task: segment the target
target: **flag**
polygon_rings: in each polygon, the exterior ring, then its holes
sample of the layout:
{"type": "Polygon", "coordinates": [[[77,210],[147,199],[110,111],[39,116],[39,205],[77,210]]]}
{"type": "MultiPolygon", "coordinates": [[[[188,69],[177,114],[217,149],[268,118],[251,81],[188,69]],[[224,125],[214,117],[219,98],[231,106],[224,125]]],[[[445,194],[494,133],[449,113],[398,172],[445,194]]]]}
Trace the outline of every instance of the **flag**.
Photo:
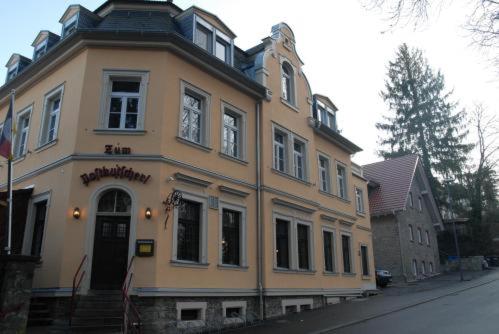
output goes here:
{"type": "Polygon", "coordinates": [[[8,159],[12,158],[11,157],[12,134],[12,128],[13,98],[11,97],[8,110],[2,130],[0,136],[0,155],[8,159]]]}

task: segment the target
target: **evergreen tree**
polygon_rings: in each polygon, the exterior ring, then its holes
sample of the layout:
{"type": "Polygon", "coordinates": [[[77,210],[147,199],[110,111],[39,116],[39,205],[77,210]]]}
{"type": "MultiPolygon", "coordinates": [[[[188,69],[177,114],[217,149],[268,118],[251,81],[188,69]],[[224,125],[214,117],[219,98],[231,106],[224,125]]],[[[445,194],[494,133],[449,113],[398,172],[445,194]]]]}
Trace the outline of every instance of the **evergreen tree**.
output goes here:
{"type": "Polygon", "coordinates": [[[383,122],[375,124],[377,128],[388,135],[384,138],[379,138],[382,148],[379,152],[385,159],[411,153],[415,153],[420,155],[427,175],[435,195],[440,198],[441,192],[436,176],[449,176],[459,174],[466,160],[466,156],[472,147],[462,142],[467,133],[463,126],[464,111],[456,111],[457,104],[451,101],[452,92],[445,91],[444,77],[440,72],[434,73],[427,61],[423,56],[421,50],[408,48],[407,44],[402,44],[398,50],[394,61],[389,62],[388,77],[385,83],[385,90],[380,94],[392,112],[394,116],[385,116],[383,122]]]}

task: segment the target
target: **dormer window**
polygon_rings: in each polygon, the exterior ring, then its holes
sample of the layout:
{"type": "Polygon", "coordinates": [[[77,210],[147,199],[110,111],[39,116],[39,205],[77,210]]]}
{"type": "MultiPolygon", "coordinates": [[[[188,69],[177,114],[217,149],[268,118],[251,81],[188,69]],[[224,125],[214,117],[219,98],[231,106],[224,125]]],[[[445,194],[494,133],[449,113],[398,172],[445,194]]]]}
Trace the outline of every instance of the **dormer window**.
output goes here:
{"type": "Polygon", "coordinates": [[[42,56],[47,52],[47,39],[45,39],[45,40],[36,46],[34,52],[33,59],[34,61],[38,59],[42,56]]]}
{"type": "Polygon", "coordinates": [[[75,31],[76,31],[77,27],[78,13],[75,14],[64,22],[63,25],[62,34],[62,38],[64,38],[66,37],[75,31]]]}
{"type": "Polygon", "coordinates": [[[232,39],[228,36],[200,17],[196,15],[195,18],[195,29],[193,41],[197,45],[205,50],[209,53],[215,55],[219,59],[225,63],[232,64],[232,39]]]}
{"type": "Polygon", "coordinates": [[[321,123],[325,125],[334,130],[337,130],[336,117],[334,110],[328,106],[319,101],[317,101],[318,116],[321,123]]]}
{"type": "Polygon", "coordinates": [[[16,77],[18,73],[18,67],[19,63],[16,63],[8,69],[6,81],[8,81],[16,77]]]}

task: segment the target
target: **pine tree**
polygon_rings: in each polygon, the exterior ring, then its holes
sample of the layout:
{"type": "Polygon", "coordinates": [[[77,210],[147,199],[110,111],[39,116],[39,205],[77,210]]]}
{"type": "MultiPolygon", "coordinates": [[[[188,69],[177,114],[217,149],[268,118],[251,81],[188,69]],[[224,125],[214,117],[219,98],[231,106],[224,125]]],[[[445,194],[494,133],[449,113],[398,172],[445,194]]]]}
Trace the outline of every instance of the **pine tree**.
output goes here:
{"type": "Polygon", "coordinates": [[[384,117],[384,121],[375,125],[378,129],[384,132],[389,136],[379,139],[382,148],[378,153],[386,159],[410,153],[420,154],[427,175],[435,195],[440,194],[437,176],[445,177],[459,174],[466,160],[466,156],[472,147],[463,143],[467,133],[463,126],[464,111],[456,111],[457,104],[451,101],[452,92],[445,90],[444,78],[440,71],[434,72],[423,55],[421,50],[408,48],[407,44],[402,44],[398,50],[395,61],[389,62],[388,77],[385,83],[385,90],[380,93],[393,115],[384,117]]]}

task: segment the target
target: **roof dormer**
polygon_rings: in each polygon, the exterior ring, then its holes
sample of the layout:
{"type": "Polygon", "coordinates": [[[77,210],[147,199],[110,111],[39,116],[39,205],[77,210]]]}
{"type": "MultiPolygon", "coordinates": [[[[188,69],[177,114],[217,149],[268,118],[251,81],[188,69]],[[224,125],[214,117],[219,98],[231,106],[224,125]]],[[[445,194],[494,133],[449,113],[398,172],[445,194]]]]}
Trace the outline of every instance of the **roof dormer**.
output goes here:
{"type": "Polygon", "coordinates": [[[234,39],[236,35],[215,15],[197,7],[193,6],[188,9],[176,17],[184,32],[184,36],[203,49],[229,65],[233,65],[234,51],[234,39]]]}
{"type": "Polygon", "coordinates": [[[11,80],[17,76],[23,69],[31,63],[30,59],[19,54],[15,53],[10,58],[6,65],[7,69],[6,83],[7,82],[11,80]]]}
{"type": "Polygon", "coordinates": [[[37,60],[42,56],[55,44],[60,40],[59,36],[51,32],[46,30],[41,30],[33,42],[32,44],[33,48],[34,46],[33,61],[37,60]]]}
{"type": "Polygon", "coordinates": [[[86,28],[93,27],[95,23],[100,20],[99,16],[80,5],[70,5],[64,13],[59,21],[62,25],[61,38],[65,38],[70,35],[74,32],[79,28],[86,28]]]}
{"type": "Polygon", "coordinates": [[[336,116],[337,108],[334,104],[328,97],[318,94],[314,94],[313,113],[313,117],[317,120],[331,129],[335,131],[338,131],[337,121],[336,116]]]}

